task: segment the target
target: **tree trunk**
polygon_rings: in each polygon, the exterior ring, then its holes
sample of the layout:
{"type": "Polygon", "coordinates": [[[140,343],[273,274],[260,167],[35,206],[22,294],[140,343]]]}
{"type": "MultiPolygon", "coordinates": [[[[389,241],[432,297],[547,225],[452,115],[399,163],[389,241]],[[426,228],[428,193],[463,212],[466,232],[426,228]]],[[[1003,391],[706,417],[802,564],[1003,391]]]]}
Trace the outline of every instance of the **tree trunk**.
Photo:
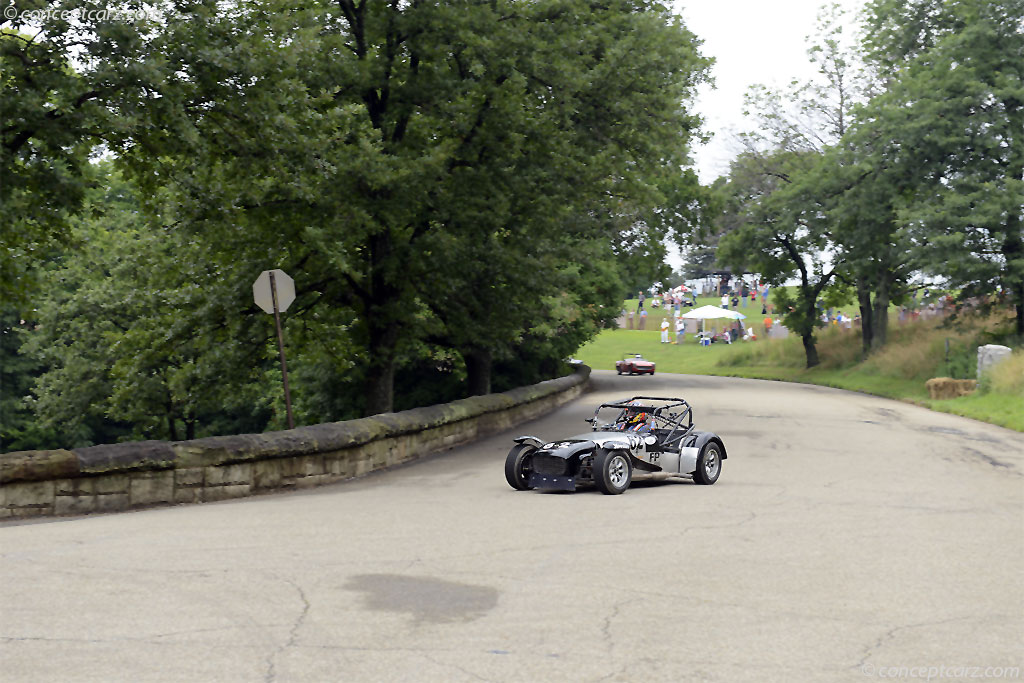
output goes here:
{"type": "Polygon", "coordinates": [[[815,337],[812,331],[801,335],[806,357],[806,368],[809,369],[819,364],[819,360],[818,353],[816,349],[815,337]]]}
{"type": "MultiPolygon", "coordinates": [[[[1024,339],[1024,230],[1019,209],[1011,209],[1008,214],[1006,229],[1006,237],[1003,242],[1002,251],[1006,263],[1007,275],[1005,279],[1008,289],[1015,300],[1014,305],[1016,312],[1015,331],[1018,338],[1024,339]]],[[[1004,100],[1009,120],[1011,124],[1010,130],[1020,130],[1024,115],[1022,111],[1024,104],[1019,97],[1009,97],[1004,100]]],[[[1017,144],[1012,147],[1015,151],[1005,177],[1017,179],[1024,178],[1024,156],[1021,152],[1021,146],[1017,144]]]]}
{"type": "Polygon", "coordinates": [[[887,340],[888,317],[888,310],[890,301],[889,284],[889,279],[887,275],[881,277],[875,289],[875,294],[872,311],[873,336],[871,342],[871,350],[876,350],[884,346],[887,340]]]}
{"type": "Polygon", "coordinates": [[[871,350],[874,331],[873,320],[873,311],[871,303],[871,292],[870,287],[865,277],[859,276],[856,282],[856,286],[861,322],[862,350],[862,355],[865,359],[869,354],[871,350]]]}
{"type": "Polygon", "coordinates": [[[1015,305],[1016,311],[1016,335],[1020,338],[1024,338],[1024,285],[1022,285],[1017,288],[1017,300],[1015,305]]]}
{"type": "Polygon", "coordinates": [[[1003,242],[1002,251],[1006,261],[1007,274],[1004,280],[1011,295],[1016,313],[1015,330],[1017,336],[1024,338],[1024,273],[1016,264],[1024,262],[1024,238],[1022,238],[1021,220],[1015,216],[1011,216],[1008,220],[1006,237],[1003,242]]]}
{"type": "Polygon", "coordinates": [[[388,271],[393,264],[394,250],[390,233],[385,231],[370,237],[369,244],[370,286],[365,299],[368,363],[365,383],[366,397],[365,416],[393,411],[394,402],[393,389],[397,350],[401,327],[405,321],[401,319],[401,312],[395,303],[402,300],[400,288],[392,281],[388,271]]]}
{"type": "Polygon", "coordinates": [[[807,369],[817,366],[820,362],[816,346],[814,331],[817,320],[817,311],[816,307],[818,290],[814,290],[811,296],[804,295],[805,305],[804,319],[800,332],[805,352],[807,369]]]}
{"type": "MultiPolygon", "coordinates": [[[[393,390],[395,362],[390,353],[386,355],[382,354],[376,360],[371,362],[368,367],[368,375],[366,381],[366,406],[364,412],[365,416],[391,412],[393,408],[393,390]]],[[[376,352],[372,351],[370,356],[379,356],[376,352]]]]}
{"type": "Polygon", "coordinates": [[[370,307],[370,315],[367,321],[368,333],[368,349],[369,358],[365,383],[366,397],[365,416],[393,411],[393,390],[396,361],[396,350],[398,335],[397,322],[390,318],[385,306],[370,307]]]}
{"type": "Polygon", "coordinates": [[[491,392],[492,353],[489,349],[472,348],[462,352],[467,370],[467,383],[468,395],[485,395],[491,392]]]}

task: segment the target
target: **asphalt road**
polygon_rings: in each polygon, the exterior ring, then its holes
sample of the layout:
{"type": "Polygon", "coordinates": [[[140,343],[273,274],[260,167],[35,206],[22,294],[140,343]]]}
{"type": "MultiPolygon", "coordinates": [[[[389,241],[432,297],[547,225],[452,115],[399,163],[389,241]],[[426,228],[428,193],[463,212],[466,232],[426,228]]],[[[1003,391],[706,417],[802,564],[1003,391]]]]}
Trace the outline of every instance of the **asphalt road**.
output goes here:
{"type": "Polygon", "coordinates": [[[547,417],[499,436],[387,472],[311,491],[123,514],[0,525],[0,681],[868,681],[881,678],[1024,680],[1024,434],[877,398],[822,388],[782,383],[695,376],[622,377],[596,371],[591,393],[547,417]],[[694,404],[697,426],[721,433],[729,453],[718,484],[706,488],[687,482],[642,482],[623,494],[514,492],[503,479],[503,460],[514,435],[530,432],[546,439],[582,433],[595,403],[636,393],[682,395],[694,404]]]}

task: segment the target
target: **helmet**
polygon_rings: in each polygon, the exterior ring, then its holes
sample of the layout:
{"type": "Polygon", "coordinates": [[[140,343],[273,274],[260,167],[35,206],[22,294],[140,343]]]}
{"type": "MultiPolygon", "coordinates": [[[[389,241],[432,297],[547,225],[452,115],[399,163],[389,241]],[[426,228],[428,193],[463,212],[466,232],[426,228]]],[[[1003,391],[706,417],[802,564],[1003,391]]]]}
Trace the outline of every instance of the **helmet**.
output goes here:
{"type": "Polygon", "coordinates": [[[628,411],[624,419],[622,427],[623,431],[639,431],[645,428],[650,417],[650,413],[639,411],[628,411]]]}

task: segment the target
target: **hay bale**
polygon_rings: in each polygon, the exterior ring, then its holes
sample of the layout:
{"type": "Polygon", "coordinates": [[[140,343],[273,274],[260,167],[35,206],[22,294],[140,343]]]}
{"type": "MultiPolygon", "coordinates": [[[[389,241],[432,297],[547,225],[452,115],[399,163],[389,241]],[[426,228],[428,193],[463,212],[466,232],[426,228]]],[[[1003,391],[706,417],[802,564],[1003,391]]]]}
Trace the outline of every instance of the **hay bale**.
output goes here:
{"type": "Polygon", "coordinates": [[[971,394],[976,388],[977,384],[977,380],[962,380],[943,377],[929,379],[926,383],[930,398],[935,399],[950,399],[971,394]]]}

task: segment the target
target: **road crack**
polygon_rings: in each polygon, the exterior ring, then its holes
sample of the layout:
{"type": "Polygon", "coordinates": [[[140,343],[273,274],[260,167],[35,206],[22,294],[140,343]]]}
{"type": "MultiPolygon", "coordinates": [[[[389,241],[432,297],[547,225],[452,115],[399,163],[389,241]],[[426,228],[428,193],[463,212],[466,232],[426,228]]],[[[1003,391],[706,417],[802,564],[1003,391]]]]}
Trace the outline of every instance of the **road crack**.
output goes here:
{"type": "Polygon", "coordinates": [[[898,633],[904,631],[976,619],[976,617],[969,616],[946,619],[929,621],[899,626],[890,629],[884,633],[872,644],[863,649],[863,655],[859,661],[850,668],[860,671],[876,652],[895,638],[898,633]]]}
{"type": "Polygon", "coordinates": [[[308,615],[310,608],[310,603],[302,587],[289,579],[280,579],[285,583],[293,587],[297,592],[302,603],[301,612],[292,624],[287,640],[272,653],[268,657],[266,661],[267,667],[267,672],[264,678],[266,683],[272,683],[276,680],[277,672],[277,659],[281,653],[297,644],[299,631],[308,615]]]}

